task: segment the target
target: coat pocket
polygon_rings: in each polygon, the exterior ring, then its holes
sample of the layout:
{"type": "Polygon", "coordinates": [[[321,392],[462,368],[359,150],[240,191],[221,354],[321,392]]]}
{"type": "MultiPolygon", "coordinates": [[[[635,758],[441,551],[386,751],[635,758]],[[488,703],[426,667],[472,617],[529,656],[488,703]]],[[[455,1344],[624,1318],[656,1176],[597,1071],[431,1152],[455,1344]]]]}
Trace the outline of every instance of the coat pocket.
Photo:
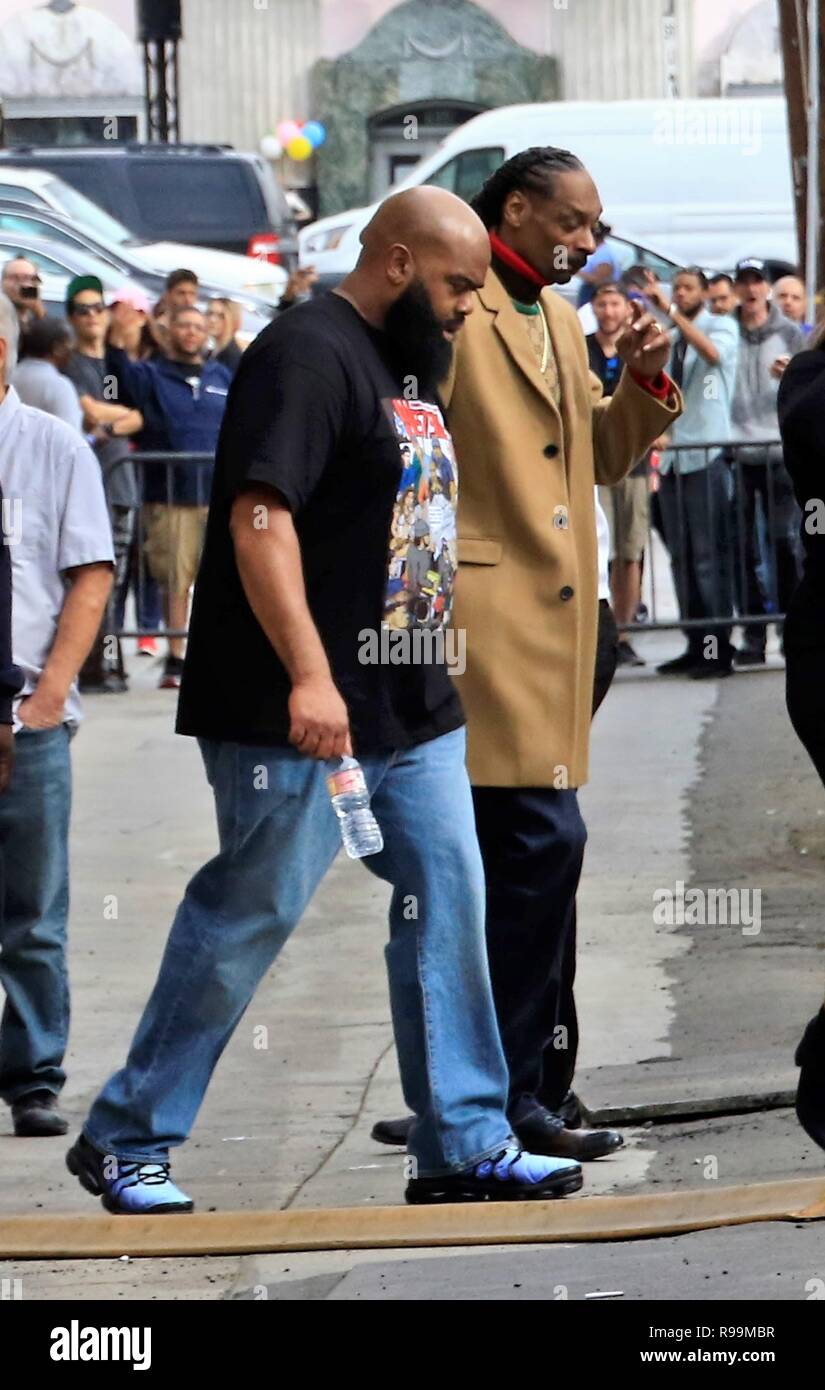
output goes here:
{"type": "Polygon", "coordinates": [[[503,547],[501,542],[496,540],[464,537],[460,536],[458,540],[458,558],[459,566],[463,564],[478,564],[495,565],[501,560],[503,547]]]}

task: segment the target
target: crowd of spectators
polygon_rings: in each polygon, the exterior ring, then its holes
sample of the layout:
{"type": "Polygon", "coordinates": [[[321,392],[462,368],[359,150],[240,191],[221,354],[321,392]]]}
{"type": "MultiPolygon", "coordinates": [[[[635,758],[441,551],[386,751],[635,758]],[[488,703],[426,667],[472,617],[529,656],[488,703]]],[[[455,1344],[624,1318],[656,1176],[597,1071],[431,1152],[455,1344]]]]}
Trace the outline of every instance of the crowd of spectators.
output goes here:
{"type": "MultiPolygon", "coordinates": [[[[3,268],[2,287],[16,310],[20,332],[19,361],[10,380],[22,402],[57,417],[83,435],[99,462],[111,525],[115,563],[112,594],[97,637],[80,675],[81,690],[120,694],[129,688],[118,634],[124,628],[129,597],[133,593],[140,655],[158,655],[157,633],[164,624],[168,644],[159,684],[175,690],[180,684],[184,638],[190,595],[202,549],[211,480],[211,468],[229,387],[243,350],[241,307],[224,296],[204,300],[196,274],[184,267],[169,273],[163,294],[154,305],[142,292],[127,288],[107,297],[96,276],[78,276],[66,287],[65,320],[49,317],[40,298],[38,268],[23,258],[15,258],[3,268]],[[170,456],[135,466],[135,452],[170,456]],[[172,462],[172,455],[199,455],[185,462],[172,462]]],[[[292,275],[282,303],[284,307],[307,294],[312,278],[305,269],[292,275]]]]}
{"type": "Polygon", "coordinates": [[[801,573],[800,513],[782,457],[777,412],[778,385],[792,356],[801,350],[814,332],[806,317],[806,290],[799,276],[788,274],[771,284],[768,267],[757,257],[741,259],[733,274],[708,275],[696,265],[678,271],[667,291],[644,265],[633,265],[614,280],[604,278],[605,260],[596,266],[589,305],[597,326],[587,339],[591,367],[610,394],[620,365],[614,343],[629,318],[634,298],[653,310],[669,329],[672,343],[669,373],[683,391],[684,411],[667,437],[662,437],[630,477],[614,488],[601,488],[601,503],[611,523],[610,583],[612,606],[622,632],[620,663],[645,665],[633,646],[629,629],[641,611],[641,577],[651,529],[657,530],[669,553],[680,616],[685,623],[686,651],[657,668],[663,675],[682,674],[699,679],[729,674],[735,667],[765,663],[768,617],[785,612],[801,573]],[[736,649],[730,641],[734,615],[745,618],[742,644],[736,649]]]}
{"type": "MultiPolygon", "coordinates": [[[[600,503],[610,522],[610,601],[621,632],[620,663],[644,665],[631,640],[633,623],[643,616],[642,582],[651,526],[657,530],[669,553],[687,645],[683,654],[659,668],[662,674],[717,675],[765,660],[767,615],[785,610],[800,573],[799,513],[779,447],[776,397],[783,370],[810,334],[804,283],[789,273],[771,285],[765,264],[753,256],[740,261],[733,275],[685,267],[666,290],[642,264],[620,271],[604,226],[583,274],[579,302],[597,326],[586,338],[590,364],[607,395],[617,387],[621,364],[614,347],[637,299],[660,316],[672,334],[670,374],[682,389],[686,407],[670,438],[662,438],[620,485],[600,489],[600,503]],[[751,616],[740,649],[730,643],[734,614],[751,616]]],[[[196,274],[184,267],[172,272],[157,303],[127,288],[107,298],[95,276],[78,277],[68,286],[65,320],[49,319],[40,300],[38,269],[22,257],[5,264],[1,285],[18,313],[21,357],[11,380],[21,400],[65,421],[85,436],[100,464],[112,530],[116,569],[111,600],[81,677],[81,689],[119,693],[128,687],[119,640],[131,595],[140,655],[159,656],[158,636],[164,627],[168,646],[159,680],[162,689],[179,687],[191,590],[204,541],[212,462],[230,383],[243,351],[240,307],[227,297],[204,299],[196,274]],[[156,457],[135,467],[134,451],[156,457]],[[199,455],[177,463],[172,455],[199,455]]],[[[282,305],[308,295],[311,271],[292,275],[282,305]]]]}

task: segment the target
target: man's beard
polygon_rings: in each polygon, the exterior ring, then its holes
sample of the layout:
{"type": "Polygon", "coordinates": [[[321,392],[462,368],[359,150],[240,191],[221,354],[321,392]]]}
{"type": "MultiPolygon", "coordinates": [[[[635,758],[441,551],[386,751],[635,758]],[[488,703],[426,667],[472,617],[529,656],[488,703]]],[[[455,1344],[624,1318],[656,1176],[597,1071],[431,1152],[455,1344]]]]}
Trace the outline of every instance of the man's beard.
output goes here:
{"type": "Polygon", "coordinates": [[[444,329],[458,326],[459,319],[445,323],[437,318],[425,285],[416,279],[393,304],[386,315],[384,329],[392,356],[401,377],[415,377],[418,394],[433,390],[447,377],[452,357],[452,345],[444,336],[444,329]]]}

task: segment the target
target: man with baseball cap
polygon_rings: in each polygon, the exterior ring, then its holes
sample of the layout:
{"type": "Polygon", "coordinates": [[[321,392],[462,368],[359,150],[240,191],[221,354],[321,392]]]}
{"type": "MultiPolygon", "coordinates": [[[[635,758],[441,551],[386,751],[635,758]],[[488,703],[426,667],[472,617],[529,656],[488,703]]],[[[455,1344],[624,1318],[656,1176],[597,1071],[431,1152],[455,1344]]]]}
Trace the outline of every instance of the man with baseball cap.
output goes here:
{"type": "MultiPolygon", "coordinates": [[[[766,595],[759,580],[758,510],[762,508],[775,561],[770,568],[769,582],[776,611],[784,612],[798,580],[798,510],[778,442],[779,430],[776,404],[779,382],[791,356],[804,346],[804,333],[773,304],[765,263],[756,257],[741,259],[735,269],[735,286],[740,305],[735,314],[741,336],[732,411],[732,437],[738,442],[735,471],[737,497],[734,514],[740,518],[742,562],[733,567],[742,591],[739,596],[740,611],[755,615],[766,614],[766,595]]],[[[765,664],[766,624],[746,625],[744,645],[733,655],[736,666],[765,664]]]]}
{"type": "Polygon", "coordinates": [[[109,604],[98,636],[81,673],[81,689],[115,694],[126,690],[127,684],[119,642],[115,656],[107,657],[105,638],[115,630],[114,616],[122,590],[127,582],[128,561],[139,498],[135,469],[130,457],[129,437],[141,429],[143,422],[140,412],[113,399],[111,376],[107,374],[105,341],[109,318],[104,300],[102,283],[96,276],[77,276],[68,284],[66,295],[66,314],[74,332],[76,345],[65,370],[77,390],[83,412],[84,427],[100,464],[113,535],[115,562],[115,579],[109,604]]]}

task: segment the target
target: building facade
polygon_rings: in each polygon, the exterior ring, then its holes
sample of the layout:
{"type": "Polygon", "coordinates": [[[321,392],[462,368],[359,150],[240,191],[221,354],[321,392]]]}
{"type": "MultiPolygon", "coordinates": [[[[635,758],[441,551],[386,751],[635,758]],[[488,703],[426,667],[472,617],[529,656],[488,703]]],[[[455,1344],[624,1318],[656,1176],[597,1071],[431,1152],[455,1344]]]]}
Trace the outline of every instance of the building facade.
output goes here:
{"type": "MultiPolygon", "coordinates": [[[[286,118],[322,120],[328,140],[308,162],[278,161],[286,185],[312,188],[323,213],[374,200],[460,122],[489,107],[521,101],[654,99],[770,90],[780,78],[775,0],[182,0],[183,38],[179,48],[179,137],[188,142],[222,142],[253,149],[286,118]]],[[[0,0],[0,82],[9,139],[77,141],[97,137],[103,117],[117,115],[115,138],[143,136],[141,65],[133,0],[48,0],[0,0]]]]}

